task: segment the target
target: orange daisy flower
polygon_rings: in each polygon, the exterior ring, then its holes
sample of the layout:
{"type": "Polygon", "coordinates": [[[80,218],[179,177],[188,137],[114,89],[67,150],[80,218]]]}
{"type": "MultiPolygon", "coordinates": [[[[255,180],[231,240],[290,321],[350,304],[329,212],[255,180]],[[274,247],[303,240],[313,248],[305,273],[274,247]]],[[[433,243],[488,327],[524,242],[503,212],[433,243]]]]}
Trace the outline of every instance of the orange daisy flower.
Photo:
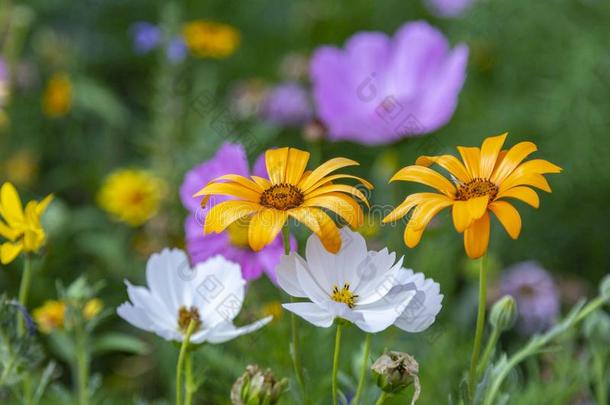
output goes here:
{"type": "Polygon", "coordinates": [[[451,155],[433,156],[422,156],[418,158],[415,165],[406,167],[397,172],[390,181],[400,180],[421,183],[436,189],[439,193],[428,192],[411,194],[383,220],[384,223],[395,221],[414,210],[404,232],[404,242],[410,248],[417,246],[427,225],[436,214],[446,207],[452,207],[452,215],[455,228],[459,233],[464,233],[464,244],[467,255],[473,260],[484,255],[488,246],[490,231],[490,211],[494,214],[512,239],[518,239],[522,225],[519,213],[506,198],[521,200],[537,209],[539,205],[539,197],[532,187],[551,193],[551,189],[543,174],[561,172],[561,168],[545,160],[536,159],[523,162],[526,157],[538,149],[533,142],[520,142],[507,151],[502,149],[507,133],[498,136],[486,138],[481,147],[457,147],[463,161],[451,155]],[[435,163],[449,172],[452,181],[428,167],[435,163]]]}
{"type": "Polygon", "coordinates": [[[203,208],[211,195],[227,195],[236,199],[216,204],[206,215],[204,233],[220,233],[237,220],[249,217],[248,234],[249,245],[254,251],[258,251],[275,239],[290,216],[302,223],[319,236],[326,249],[334,254],[341,248],[341,238],[336,224],[323,209],[336,213],[354,228],[361,226],[363,221],[363,211],[353,196],[361,200],[368,206],[367,198],[357,187],[341,184],[334,184],[335,180],[346,178],[356,179],[368,189],[374,188],[368,181],[353,175],[331,173],[343,167],[359,165],[356,161],[344,158],[334,158],[324,163],[312,171],[305,171],[309,159],[310,153],[298,149],[285,147],[278,149],[268,150],[265,155],[269,180],[254,175],[249,178],[228,173],[211,181],[194,196],[204,196],[201,203],[203,208]]]}

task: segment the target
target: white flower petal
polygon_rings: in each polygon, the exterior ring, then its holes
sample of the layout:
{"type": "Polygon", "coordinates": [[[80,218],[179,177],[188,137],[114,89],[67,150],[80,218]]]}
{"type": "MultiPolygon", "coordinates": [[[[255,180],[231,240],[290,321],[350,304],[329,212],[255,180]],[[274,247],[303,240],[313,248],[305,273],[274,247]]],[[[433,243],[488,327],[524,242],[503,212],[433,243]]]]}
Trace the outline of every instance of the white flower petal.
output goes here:
{"type": "Polygon", "coordinates": [[[294,297],[305,297],[307,296],[300,285],[297,274],[297,261],[304,267],[308,266],[301,257],[296,252],[290,252],[290,254],[281,257],[280,262],[275,271],[277,277],[277,281],[281,288],[290,295],[294,297]]]}
{"type": "Polygon", "coordinates": [[[165,249],[158,253],[151,255],[147,263],[146,274],[147,283],[150,290],[154,295],[158,296],[171,312],[177,313],[180,306],[185,304],[185,294],[189,293],[184,284],[188,281],[188,275],[191,270],[188,258],[183,251],[176,249],[165,249]]]}
{"type": "Polygon", "coordinates": [[[296,272],[299,283],[306,296],[315,303],[321,306],[325,305],[331,300],[330,295],[332,291],[332,287],[327,286],[316,277],[317,275],[312,274],[312,270],[308,263],[304,266],[297,262],[296,263],[297,270],[296,272]]]}
{"type": "Polygon", "coordinates": [[[129,298],[134,306],[144,311],[155,325],[159,328],[167,329],[176,327],[178,314],[177,312],[172,313],[165,302],[161,301],[161,299],[146,288],[132,285],[128,280],[124,280],[126,285],[129,298]]]}
{"type": "Polygon", "coordinates": [[[366,305],[377,301],[383,298],[393,288],[401,282],[397,275],[401,268],[403,259],[402,256],[397,263],[393,265],[395,257],[394,253],[390,254],[385,249],[380,252],[369,252],[366,265],[367,271],[362,277],[359,284],[355,286],[354,291],[359,296],[358,303],[361,305],[366,305]]]}
{"type": "Polygon", "coordinates": [[[355,322],[357,326],[366,332],[373,333],[379,332],[391,326],[402,313],[414,296],[416,292],[412,290],[405,290],[397,291],[393,290],[380,300],[371,304],[358,306],[353,310],[356,313],[361,314],[363,319],[355,322]]]}
{"type": "Polygon", "coordinates": [[[320,327],[328,328],[333,324],[334,316],[323,308],[313,303],[301,302],[297,303],[290,303],[282,305],[285,309],[296,314],[314,325],[320,327]]]}
{"type": "Polygon", "coordinates": [[[431,279],[426,279],[422,273],[414,273],[409,269],[401,269],[399,277],[401,280],[401,285],[398,289],[416,291],[416,294],[400,316],[395,320],[395,326],[405,331],[413,333],[422,331],[426,329],[434,322],[437,315],[441,311],[443,295],[440,292],[440,285],[431,279]]]}
{"type": "Polygon", "coordinates": [[[221,323],[233,320],[240,312],[244,299],[246,283],[241,274],[241,269],[239,265],[227,260],[223,256],[217,255],[194,267],[195,277],[190,283],[193,305],[199,309],[200,317],[202,322],[206,328],[211,328],[221,323]]]}
{"type": "Polygon", "coordinates": [[[313,234],[308,238],[306,249],[306,255],[307,263],[314,277],[324,290],[331,290],[336,285],[341,286],[346,282],[351,284],[355,282],[354,277],[354,271],[361,262],[366,258],[367,252],[366,244],[364,238],[358,233],[351,230],[346,226],[340,230],[342,242],[341,250],[336,254],[328,252],[323,246],[318,236],[313,234]]]}
{"type": "Polygon", "coordinates": [[[136,307],[127,302],[120,305],[117,309],[117,314],[122,318],[132,325],[138,328],[149,332],[153,332],[159,336],[166,340],[179,340],[180,334],[176,331],[169,329],[163,325],[159,325],[147,312],[145,309],[136,307]]]}
{"type": "Polygon", "coordinates": [[[222,323],[210,330],[206,340],[212,343],[222,343],[235,338],[239,336],[253,332],[261,328],[270,322],[273,318],[271,315],[246,326],[236,328],[231,321],[222,323]]]}

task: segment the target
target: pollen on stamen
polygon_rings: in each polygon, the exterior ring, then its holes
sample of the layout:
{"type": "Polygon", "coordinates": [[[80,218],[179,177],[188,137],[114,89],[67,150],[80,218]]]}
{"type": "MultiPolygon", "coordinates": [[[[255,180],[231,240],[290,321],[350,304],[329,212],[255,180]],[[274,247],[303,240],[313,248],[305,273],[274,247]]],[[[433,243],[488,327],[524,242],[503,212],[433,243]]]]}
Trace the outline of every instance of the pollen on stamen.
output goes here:
{"type": "Polygon", "coordinates": [[[262,193],[260,197],[260,204],[266,207],[281,210],[286,210],[298,207],[304,202],[304,198],[303,194],[296,186],[289,184],[278,184],[269,188],[262,193]]]}
{"type": "Polygon", "coordinates": [[[467,182],[458,184],[455,200],[466,201],[470,199],[487,195],[489,197],[489,201],[493,201],[497,195],[499,190],[498,186],[489,180],[482,178],[475,178],[467,182]]]}
{"type": "Polygon", "coordinates": [[[191,321],[195,322],[194,332],[200,329],[202,325],[199,312],[197,308],[192,305],[189,309],[185,306],[181,306],[178,311],[178,328],[180,332],[185,334],[191,321]]]}
{"type": "Polygon", "coordinates": [[[350,309],[355,307],[356,302],[359,295],[353,293],[350,289],[350,284],[346,282],[341,289],[335,284],[331,293],[331,299],[337,302],[346,304],[350,309]]]}

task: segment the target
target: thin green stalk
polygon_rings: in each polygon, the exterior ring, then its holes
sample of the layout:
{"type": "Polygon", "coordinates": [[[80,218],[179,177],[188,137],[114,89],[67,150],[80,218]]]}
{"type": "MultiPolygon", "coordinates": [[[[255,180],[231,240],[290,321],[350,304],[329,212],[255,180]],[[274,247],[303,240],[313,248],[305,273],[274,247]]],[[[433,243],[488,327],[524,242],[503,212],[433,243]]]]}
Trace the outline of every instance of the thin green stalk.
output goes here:
{"type": "MultiPolygon", "coordinates": [[[[23,267],[23,272],[20,285],[18,298],[21,305],[26,308],[28,300],[32,276],[32,268],[30,255],[26,253],[24,256],[23,267]]],[[[30,404],[32,400],[32,384],[30,374],[26,373],[22,382],[23,394],[23,402],[26,404],[30,404]]],[[[18,311],[17,316],[18,316],[17,325],[18,336],[23,336],[25,333],[25,320],[23,315],[18,311]]]]}
{"type": "Polygon", "coordinates": [[[185,362],[186,392],[185,405],[191,405],[192,401],[192,398],[196,388],[194,383],[192,367],[192,357],[191,353],[187,351],[185,362]]]}
{"type": "Polygon", "coordinates": [[[384,390],[381,394],[375,403],[375,405],[382,405],[389,396],[384,390]]]}
{"type": "Polygon", "coordinates": [[[492,332],[489,338],[481,360],[478,366],[477,371],[477,380],[485,370],[490,359],[492,353],[498,341],[500,336],[500,332],[498,328],[493,328],[492,332]]]}
{"type": "Polygon", "coordinates": [[[76,337],[77,341],[76,350],[75,356],[76,355],[77,387],[78,405],[87,405],[89,401],[88,387],[89,365],[89,358],[85,333],[79,326],[76,337]]]}
{"type": "Polygon", "coordinates": [[[190,321],[183,339],[179,354],[176,370],[176,405],[182,405],[182,371],[184,367],[185,358],[187,357],[187,352],[189,344],[190,338],[195,329],[196,323],[193,319],[190,321]]]}
{"type": "MultiPolygon", "coordinates": [[[[31,282],[32,276],[32,271],[31,260],[29,254],[24,254],[23,270],[23,274],[21,280],[18,299],[21,305],[27,308],[27,304],[31,282]]],[[[23,335],[25,331],[25,322],[23,316],[18,311],[18,332],[19,336],[23,335]]]]}
{"type": "Polygon", "coordinates": [[[337,323],[334,352],[333,360],[332,377],[332,394],[333,404],[336,405],[338,404],[337,391],[338,391],[337,386],[337,377],[339,364],[342,327],[341,323],[337,323]]]}
{"type": "MultiPolygon", "coordinates": [[[[297,381],[303,395],[304,403],[308,404],[308,397],[301,363],[299,331],[297,316],[293,313],[291,313],[291,328],[292,340],[290,346],[290,352],[297,381]]],[[[285,255],[287,255],[291,252],[289,227],[287,223],[283,228],[282,233],[285,255]]],[[[291,296],[291,302],[293,302],[293,298],[291,296]]]]}
{"type": "Polygon", "coordinates": [[[608,405],[608,389],[606,369],[604,365],[605,361],[604,360],[605,354],[594,351],[593,356],[595,373],[596,385],[595,389],[597,404],[600,405],[608,405]]]}
{"type": "Polygon", "coordinates": [[[358,405],[364,388],[364,384],[367,373],[368,365],[368,359],[370,351],[371,339],[372,334],[366,333],[365,338],[364,346],[364,350],[360,372],[358,385],[357,388],[356,393],[352,402],[354,405],[358,405]]]}
{"type": "Polygon", "coordinates": [[[486,278],[487,276],[487,257],[486,254],[480,259],[479,289],[478,310],[476,328],[470,367],[469,374],[468,392],[471,399],[474,397],[475,386],[477,381],[477,368],[485,324],[485,315],[487,292],[486,294],[487,284],[486,278]]]}

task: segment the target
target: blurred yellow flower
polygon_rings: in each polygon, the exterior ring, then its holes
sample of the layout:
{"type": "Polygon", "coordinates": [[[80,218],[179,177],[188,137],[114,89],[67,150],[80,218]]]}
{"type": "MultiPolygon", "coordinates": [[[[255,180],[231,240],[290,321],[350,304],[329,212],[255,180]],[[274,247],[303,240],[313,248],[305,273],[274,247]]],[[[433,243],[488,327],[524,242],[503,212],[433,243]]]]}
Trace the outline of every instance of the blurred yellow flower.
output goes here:
{"type": "Polygon", "coordinates": [[[145,170],[127,169],[121,169],[112,173],[107,177],[98,194],[98,203],[102,209],[106,211],[119,220],[135,227],[141,225],[157,214],[165,186],[162,180],[154,176],[145,170]]]}
{"type": "MultiPolygon", "coordinates": [[[[42,306],[34,310],[32,314],[41,331],[44,333],[49,333],[56,329],[60,329],[64,327],[65,323],[66,303],[60,300],[46,300],[42,306]]],[[[85,305],[82,313],[85,320],[90,320],[100,313],[103,308],[103,301],[97,298],[92,298],[85,305]]]]}
{"type": "Polygon", "coordinates": [[[49,80],[44,91],[42,101],[43,107],[43,111],[49,118],[58,118],[67,114],[70,110],[72,105],[73,87],[68,75],[64,73],[55,73],[49,80]]]}
{"type": "Polygon", "coordinates": [[[186,45],[196,57],[224,58],[233,54],[238,46],[240,41],[240,32],[232,26],[216,22],[204,20],[196,20],[185,24],[183,30],[183,37],[186,45]]]}
{"type": "Polygon", "coordinates": [[[63,327],[64,323],[66,305],[63,301],[55,300],[48,300],[40,307],[35,309],[32,314],[41,331],[45,333],[50,333],[52,330],[63,327]]]}
{"type": "Polygon", "coordinates": [[[23,149],[15,153],[4,162],[3,169],[4,174],[7,180],[18,185],[30,185],[36,176],[38,171],[37,157],[29,150],[23,149]]]}
{"type": "Polygon", "coordinates": [[[262,307],[260,311],[262,316],[266,317],[268,316],[272,316],[274,321],[280,320],[283,315],[283,309],[281,303],[278,301],[273,301],[266,304],[262,307]]]}
{"type": "Polygon", "coordinates": [[[53,198],[51,194],[39,202],[35,201],[30,201],[26,206],[24,211],[21,200],[14,186],[9,182],[5,182],[0,189],[0,214],[4,221],[0,220],[0,235],[9,240],[1,245],[0,250],[0,260],[3,264],[7,264],[13,261],[22,251],[27,252],[36,252],[44,243],[46,239],[46,235],[40,221],[40,219],[46,208],[53,198]]]}
{"type": "Polygon", "coordinates": [[[101,312],[104,306],[103,307],[103,302],[100,298],[95,298],[90,300],[85,304],[85,306],[83,310],[83,315],[86,320],[89,320],[93,318],[101,312]]]}

